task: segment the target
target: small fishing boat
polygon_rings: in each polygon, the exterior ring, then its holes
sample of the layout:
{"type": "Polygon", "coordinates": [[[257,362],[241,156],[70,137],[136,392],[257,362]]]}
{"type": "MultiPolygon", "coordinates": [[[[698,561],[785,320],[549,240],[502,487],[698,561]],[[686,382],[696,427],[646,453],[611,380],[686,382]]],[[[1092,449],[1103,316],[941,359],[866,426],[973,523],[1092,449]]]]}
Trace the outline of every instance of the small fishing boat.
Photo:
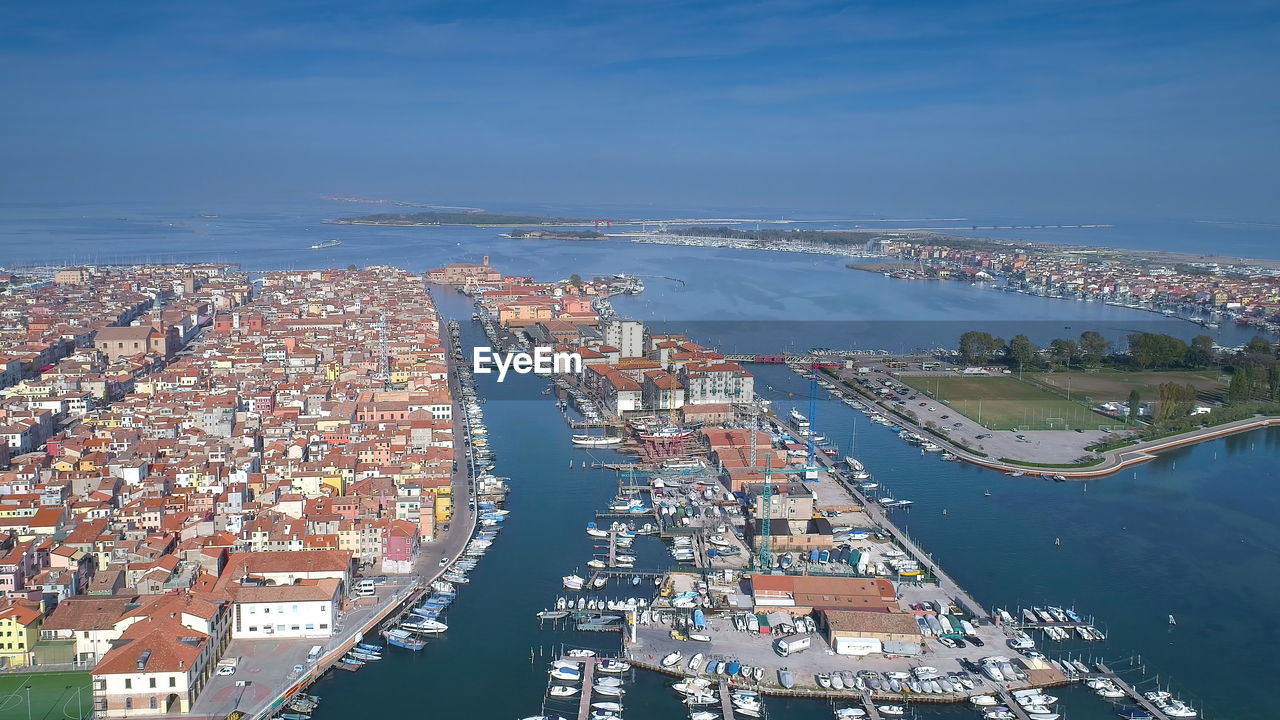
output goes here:
{"type": "Polygon", "coordinates": [[[579,689],[575,687],[559,685],[552,685],[549,690],[549,695],[553,697],[569,697],[575,695],[579,692],[579,689]]]}
{"type": "Polygon", "coordinates": [[[563,667],[558,667],[551,670],[550,674],[553,679],[565,681],[578,681],[582,679],[582,674],[578,669],[563,667]]]}
{"type": "Polygon", "coordinates": [[[789,670],[785,668],[782,668],[777,671],[779,683],[783,688],[788,689],[792,688],[795,682],[793,673],[789,670]]]}
{"type": "Polygon", "coordinates": [[[675,651],[666,655],[661,661],[661,665],[664,667],[670,667],[680,662],[682,655],[679,651],[675,651]]]}
{"type": "Polygon", "coordinates": [[[603,658],[597,662],[597,671],[604,673],[617,674],[625,672],[631,669],[631,666],[625,662],[610,658],[603,658]]]}
{"type": "Polygon", "coordinates": [[[600,695],[611,697],[620,697],[625,694],[625,690],[620,687],[616,686],[600,684],[595,684],[593,687],[593,692],[600,695]]]}
{"type": "Polygon", "coordinates": [[[882,716],[898,717],[906,715],[907,710],[906,706],[900,705],[881,705],[876,708],[882,716]]]}

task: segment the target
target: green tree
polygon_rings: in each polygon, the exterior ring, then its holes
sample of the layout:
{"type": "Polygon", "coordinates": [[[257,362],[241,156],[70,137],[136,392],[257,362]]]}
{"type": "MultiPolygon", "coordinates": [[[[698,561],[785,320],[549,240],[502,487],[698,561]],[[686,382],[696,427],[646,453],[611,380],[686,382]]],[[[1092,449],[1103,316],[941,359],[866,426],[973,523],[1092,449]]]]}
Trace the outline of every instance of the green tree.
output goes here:
{"type": "Polygon", "coordinates": [[[569,279],[569,283],[577,287],[581,287],[583,283],[581,276],[577,274],[572,274],[569,279]]]}
{"type": "Polygon", "coordinates": [[[1038,359],[1038,349],[1026,335],[1018,334],[1010,340],[1007,351],[1007,355],[1011,363],[1020,368],[1028,366],[1035,366],[1038,359]]]}
{"type": "Polygon", "coordinates": [[[1233,372],[1228,388],[1227,393],[1228,404],[1235,405],[1245,402],[1250,398],[1252,383],[1250,377],[1250,373],[1248,367],[1236,367],[1233,372]]]}
{"type": "Polygon", "coordinates": [[[1097,365],[1110,353],[1111,343],[1096,331],[1085,331],[1080,335],[1079,346],[1079,351],[1083,362],[1088,365],[1097,365]]]}
{"type": "Polygon", "coordinates": [[[1141,404],[1141,396],[1137,388],[1132,388],[1129,394],[1127,404],[1127,418],[1130,423],[1135,422],[1139,416],[1139,411],[1141,404]]]}
{"type": "Polygon", "coordinates": [[[346,269],[349,271],[357,271],[358,269],[357,265],[353,263],[348,265],[346,269]]]}
{"type": "Polygon", "coordinates": [[[1207,335],[1197,335],[1192,341],[1187,353],[1186,364],[1191,367],[1198,368],[1209,367],[1216,359],[1216,354],[1213,349],[1213,338],[1207,335]]]}
{"type": "Polygon", "coordinates": [[[1143,369],[1154,367],[1172,367],[1185,364],[1188,353],[1188,346],[1184,341],[1169,335],[1157,333],[1134,333],[1127,336],[1130,361],[1136,368],[1143,369]]]}
{"type": "Polygon", "coordinates": [[[976,331],[968,331],[961,335],[958,349],[961,356],[967,364],[977,364],[985,361],[998,352],[1003,345],[1003,341],[986,332],[976,331]]]}
{"type": "Polygon", "coordinates": [[[1193,385],[1173,382],[1168,382],[1158,385],[1158,403],[1155,420],[1158,424],[1169,420],[1186,416],[1192,408],[1197,397],[1197,391],[1193,385]]]}
{"type": "Polygon", "coordinates": [[[1079,348],[1076,342],[1072,340],[1059,338],[1052,341],[1049,346],[1049,350],[1052,357],[1058,361],[1068,365],[1076,358],[1079,353],[1079,348]]]}
{"type": "Polygon", "coordinates": [[[1274,354],[1275,350],[1271,343],[1259,335],[1255,335],[1244,347],[1245,352],[1249,353],[1266,354],[1274,354]]]}
{"type": "Polygon", "coordinates": [[[1280,364],[1274,363],[1267,367],[1267,375],[1268,395],[1272,402],[1280,402],[1280,364]]]}

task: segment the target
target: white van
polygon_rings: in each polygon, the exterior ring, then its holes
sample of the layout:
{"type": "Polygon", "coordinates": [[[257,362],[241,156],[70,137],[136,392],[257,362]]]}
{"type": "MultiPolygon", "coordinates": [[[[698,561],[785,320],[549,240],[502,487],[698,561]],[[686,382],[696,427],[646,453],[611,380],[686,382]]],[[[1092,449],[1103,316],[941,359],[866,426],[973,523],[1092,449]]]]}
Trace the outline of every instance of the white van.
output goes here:
{"type": "Polygon", "coordinates": [[[354,584],[353,589],[353,594],[358,597],[363,597],[374,596],[376,593],[376,585],[372,579],[362,579],[354,584]]]}

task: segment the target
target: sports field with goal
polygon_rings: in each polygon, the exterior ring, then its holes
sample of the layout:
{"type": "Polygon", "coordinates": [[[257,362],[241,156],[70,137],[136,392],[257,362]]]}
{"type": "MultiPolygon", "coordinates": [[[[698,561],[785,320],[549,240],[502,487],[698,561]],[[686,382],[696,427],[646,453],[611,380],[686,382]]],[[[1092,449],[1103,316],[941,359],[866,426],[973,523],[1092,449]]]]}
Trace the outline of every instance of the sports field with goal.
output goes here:
{"type": "Polygon", "coordinates": [[[92,693],[90,673],[81,671],[31,673],[17,669],[0,675],[0,719],[24,720],[29,717],[33,720],[80,720],[90,717],[92,712],[92,693]]]}
{"type": "Polygon", "coordinates": [[[939,376],[899,376],[902,382],[941,401],[933,413],[913,402],[910,407],[922,423],[931,420],[939,424],[946,423],[939,418],[949,410],[957,412],[992,430],[1072,430],[1076,429],[1097,430],[1099,426],[1116,424],[1115,420],[1040,388],[1007,375],[985,376],[939,376]]]}

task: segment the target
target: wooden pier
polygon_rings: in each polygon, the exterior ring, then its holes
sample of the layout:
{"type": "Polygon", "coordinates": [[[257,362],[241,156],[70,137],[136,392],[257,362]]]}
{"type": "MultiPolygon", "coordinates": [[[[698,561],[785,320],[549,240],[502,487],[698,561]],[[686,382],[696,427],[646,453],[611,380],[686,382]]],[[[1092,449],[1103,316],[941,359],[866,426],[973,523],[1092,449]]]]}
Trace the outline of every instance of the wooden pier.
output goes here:
{"type": "Polygon", "coordinates": [[[582,675],[582,690],[580,694],[579,710],[577,716],[578,720],[586,720],[590,717],[593,692],[593,680],[596,663],[595,658],[587,658],[583,659],[579,659],[582,663],[583,670],[582,675]]]}
{"type": "Polygon", "coordinates": [[[1031,720],[1029,715],[1016,700],[1010,691],[1001,689],[996,692],[1002,701],[1019,720],[1031,720]]]}
{"type": "Polygon", "coordinates": [[[875,704],[871,694],[869,690],[863,690],[861,694],[862,702],[864,708],[867,714],[868,720],[881,720],[881,716],[879,710],[875,704]]]}
{"type": "Polygon", "coordinates": [[[723,720],[735,720],[730,683],[726,681],[721,681],[718,685],[719,694],[721,705],[721,711],[723,720]]]}
{"type": "Polygon", "coordinates": [[[1124,692],[1144,710],[1152,716],[1153,720],[1170,720],[1166,714],[1158,707],[1101,662],[1096,665],[1104,677],[1112,682],[1124,692]]]}

